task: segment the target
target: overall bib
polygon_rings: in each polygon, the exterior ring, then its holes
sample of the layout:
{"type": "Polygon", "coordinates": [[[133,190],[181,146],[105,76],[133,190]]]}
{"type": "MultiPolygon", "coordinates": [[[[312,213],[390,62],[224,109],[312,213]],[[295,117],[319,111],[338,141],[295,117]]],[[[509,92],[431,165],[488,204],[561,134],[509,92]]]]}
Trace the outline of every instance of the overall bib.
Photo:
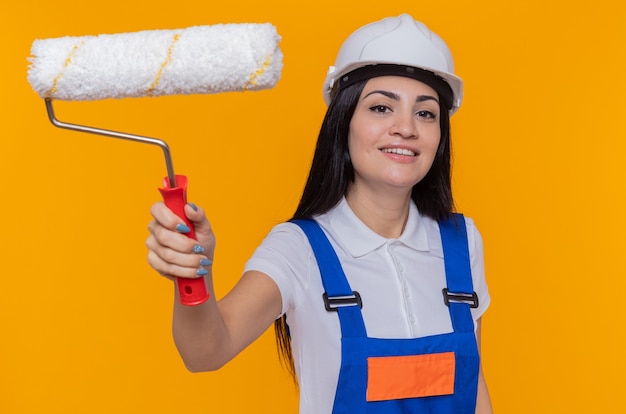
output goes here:
{"type": "Polygon", "coordinates": [[[443,290],[443,300],[448,305],[454,332],[412,339],[385,339],[368,337],[361,311],[361,296],[351,289],[335,252],[319,225],[314,220],[292,220],[303,229],[309,240],[319,267],[325,292],[324,299],[327,311],[336,311],[340,319],[342,360],[332,414],[374,413],[379,414],[408,413],[459,414],[474,414],[475,410],[479,364],[479,357],[470,307],[478,307],[478,301],[473,289],[465,223],[462,215],[456,214],[451,218],[439,224],[443,248],[447,288],[443,290]]]}

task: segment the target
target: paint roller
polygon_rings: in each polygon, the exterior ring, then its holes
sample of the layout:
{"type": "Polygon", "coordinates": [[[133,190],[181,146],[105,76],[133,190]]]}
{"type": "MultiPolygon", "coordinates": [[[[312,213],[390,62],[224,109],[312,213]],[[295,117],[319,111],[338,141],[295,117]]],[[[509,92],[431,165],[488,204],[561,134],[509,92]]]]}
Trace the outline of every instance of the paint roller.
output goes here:
{"type": "MultiPolygon", "coordinates": [[[[280,77],[282,69],[282,54],[278,45],[280,38],[274,26],[268,23],[246,23],[198,26],[177,30],[150,30],[131,33],[42,39],[33,41],[27,79],[32,87],[44,100],[49,120],[57,127],[71,130],[155,145],[163,149],[167,173],[159,190],[167,206],[184,221],[191,230],[187,235],[195,240],[195,233],[183,210],[187,202],[187,176],[175,174],[169,147],[164,140],[137,135],[63,122],[55,117],[53,100],[79,101],[134,97],[151,97],[179,94],[209,94],[225,92],[262,90],[274,87],[280,77]]],[[[204,279],[176,278],[181,303],[189,306],[204,303],[209,297],[204,279]]]]}

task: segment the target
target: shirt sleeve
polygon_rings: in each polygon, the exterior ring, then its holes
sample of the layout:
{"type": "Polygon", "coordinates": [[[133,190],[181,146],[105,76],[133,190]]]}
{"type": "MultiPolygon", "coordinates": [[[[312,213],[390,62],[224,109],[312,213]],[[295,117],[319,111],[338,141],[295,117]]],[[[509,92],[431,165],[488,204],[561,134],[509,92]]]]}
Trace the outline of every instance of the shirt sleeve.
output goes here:
{"type": "Polygon", "coordinates": [[[484,313],[489,306],[491,300],[486,280],[484,262],[484,254],[482,237],[473,220],[466,217],[466,223],[471,266],[472,273],[473,287],[478,297],[479,303],[479,307],[471,309],[474,320],[478,320],[484,313]]]}
{"type": "Polygon", "coordinates": [[[259,271],[270,277],[277,285],[281,293],[282,305],[282,314],[302,301],[305,292],[309,285],[312,253],[308,240],[298,226],[292,223],[286,222],[275,226],[268,234],[245,265],[244,271],[259,271]]]}

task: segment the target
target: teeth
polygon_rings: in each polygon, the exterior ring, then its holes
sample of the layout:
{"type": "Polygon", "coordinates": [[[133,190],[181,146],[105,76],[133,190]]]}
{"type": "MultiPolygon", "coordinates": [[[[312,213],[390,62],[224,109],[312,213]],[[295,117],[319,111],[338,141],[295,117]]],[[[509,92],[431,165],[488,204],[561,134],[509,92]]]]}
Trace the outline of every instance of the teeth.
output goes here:
{"type": "Polygon", "coordinates": [[[386,148],[382,149],[382,151],[387,153],[391,153],[408,156],[415,156],[416,154],[410,150],[397,148],[386,148]]]}

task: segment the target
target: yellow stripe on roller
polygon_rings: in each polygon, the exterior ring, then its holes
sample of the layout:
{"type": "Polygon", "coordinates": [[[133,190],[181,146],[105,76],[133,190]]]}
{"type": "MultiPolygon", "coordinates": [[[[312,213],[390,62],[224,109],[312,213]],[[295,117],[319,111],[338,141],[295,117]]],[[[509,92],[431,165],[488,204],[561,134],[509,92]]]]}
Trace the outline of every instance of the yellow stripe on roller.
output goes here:
{"type": "Polygon", "coordinates": [[[63,76],[67,67],[71,64],[76,53],[78,49],[84,45],[84,42],[80,42],[80,43],[73,46],[65,61],[62,69],[54,79],[51,88],[46,95],[47,98],[52,98],[58,89],[58,82],[63,76]]]}
{"type": "Polygon", "coordinates": [[[158,72],[157,73],[153,82],[150,86],[147,91],[147,95],[151,95],[158,85],[161,79],[163,73],[166,67],[171,63],[173,51],[176,44],[180,38],[180,34],[176,33],[173,37],[172,41],[168,49],[167,55],[165,60],[162,64],[158,72]]]}
{"type": "Polygon", "coordinates": [[[271,63],[272,57],[270,54],[266,59],[262,66],[253,73],[251,74],[247,84],[243,86],[244,91],[248,89],[251,86],[253,86],[257,84],[257,80],[269,67],[271,63]]]}

